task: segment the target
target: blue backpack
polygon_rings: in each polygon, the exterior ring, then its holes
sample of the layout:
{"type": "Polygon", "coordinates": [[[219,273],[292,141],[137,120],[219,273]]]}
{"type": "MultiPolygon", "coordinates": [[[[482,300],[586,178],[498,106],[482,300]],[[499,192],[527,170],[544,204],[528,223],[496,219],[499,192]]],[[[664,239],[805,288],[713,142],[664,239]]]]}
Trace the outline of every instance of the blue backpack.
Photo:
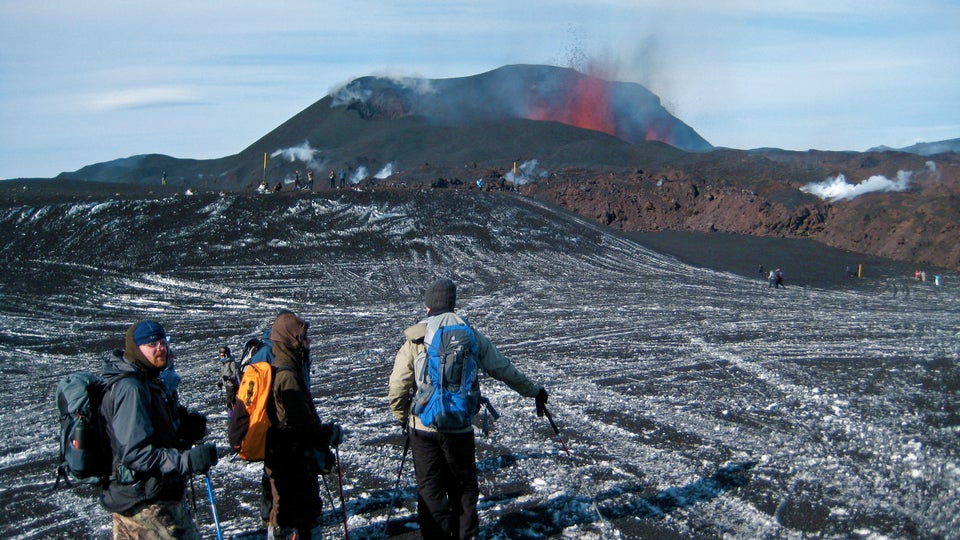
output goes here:
{"type": "Polygon", "coordinates": [[[474,415],[479,411],[480,403],[477,356],[477,343],[473,331],[467,323],[458,317],[451,314],[455,323],[440,327],[443,321],[450,321],[449,317],[442,315],[429,319],[425,340],[426,350],[415,360],[415,375],[417,386],[412,412],[418,416],[423,424],[441,431],[457,431],[471,426],[474,415]]]}

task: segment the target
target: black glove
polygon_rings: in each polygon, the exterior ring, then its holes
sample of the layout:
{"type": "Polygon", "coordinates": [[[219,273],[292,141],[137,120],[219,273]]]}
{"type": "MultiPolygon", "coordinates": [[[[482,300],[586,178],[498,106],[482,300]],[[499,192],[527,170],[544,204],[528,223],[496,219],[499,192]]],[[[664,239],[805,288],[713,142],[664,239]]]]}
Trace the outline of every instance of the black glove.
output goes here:
{"type": "Polygon", "coordinates": [[[187,452],[188,468],[190,473],[199,473],[204,474],[213,466],[217,464],[218,458],[216,447],[213,443],[204,443],[193,448],[187,452]]]}
{"type": "Polygon", "coordinates": [[[543,417],[546,410],[545,406],[548,400],[548,394],[545,388],[541,387],[538,393],[535,397],[536,411],[537,417],[543,417]]]}
{"type": "Polygon", "coordinates": [[[402,432],[402,433],[405,437],[408,436],[409,425],[408,420],[404,419],[399,421],[399,426],[402,432]]]}
{"type": "Polygon", "coordinates": [[[217,384],[218,388],[222,389],[224,385],[222,381],[218,381],[217,384]]]}
{"type": "Polygon", "coordinates": [[[333,453],[328,449],[315,449],[314,456],[319,474],[325,475],[330,473],[336,464],[336,459],[333,453]]]}
{"type": "Polygon", "coordinates": [[[179,436],[186,442],[191,445],[204,438],[207,433],[207,422],[205,416],[197,412],[186,411],[181,414],[179,436]]]}
{"type": "Polygon", "coordinates": [[[328,424],[330,429],[329,446],[332,447],[337,447],[343,442],[344,438],[344,433],[341,427],[337,424],[332,424],[328,424]]]}

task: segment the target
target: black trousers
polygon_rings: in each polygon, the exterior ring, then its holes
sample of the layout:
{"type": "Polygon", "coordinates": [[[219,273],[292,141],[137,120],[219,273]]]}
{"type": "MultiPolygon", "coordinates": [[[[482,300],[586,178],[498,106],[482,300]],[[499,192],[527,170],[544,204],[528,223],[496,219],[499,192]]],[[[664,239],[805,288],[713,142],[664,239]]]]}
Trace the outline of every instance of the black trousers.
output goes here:
{"type": "Polygon", "coordinates": [[[477,509],[479,490],[477,475],[474,432],[458,433],[432,432],[410,429],[409,433],[417,483],[418,499],[418,520],[423,538],[431,540],[453,538],[467,539],[476,537],[479,527],[477,509]]]}
{"type": "Polygon", "coordinates": [[[291,462],[281,469],[264,467],[265,477],[264,487],[269,485],[272,498],[270,502],[269,519],[270,525],[288,528],[295,528],[301,531],[308,531],[320,523],[322,510],[322,504],[316,467],[304,462],[291,462]]]}

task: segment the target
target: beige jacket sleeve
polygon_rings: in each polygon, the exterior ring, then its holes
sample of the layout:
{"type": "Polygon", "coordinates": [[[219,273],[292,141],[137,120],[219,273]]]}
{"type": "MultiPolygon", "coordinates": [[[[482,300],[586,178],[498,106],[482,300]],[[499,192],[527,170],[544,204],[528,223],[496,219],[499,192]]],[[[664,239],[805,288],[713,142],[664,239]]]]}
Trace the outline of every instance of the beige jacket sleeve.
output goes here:
{"type": "Polygon", "coordinates": [[[414,362],[417,356],[424,346],[423,341],[426,331],[426,324],[421,323],[407,328],[404,333],[406,339],[396,356],[392,373],[389,380],[388,399],[390,410],[398,421],[405,422],[409,420],[411,401],[415,385],[414,372],[414,362]]]}

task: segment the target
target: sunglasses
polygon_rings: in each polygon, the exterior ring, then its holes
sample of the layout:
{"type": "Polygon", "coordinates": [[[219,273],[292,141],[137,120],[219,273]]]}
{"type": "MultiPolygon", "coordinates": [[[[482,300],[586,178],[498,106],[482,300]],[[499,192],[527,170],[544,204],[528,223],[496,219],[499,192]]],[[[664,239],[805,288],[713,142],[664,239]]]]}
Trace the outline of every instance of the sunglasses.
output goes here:
{"type": "Polygon", "coordinates": [[[163,339],[155,341],[143,345],[151,349],[156,349],[162,346],[162,347],[167,348],[168,346],[166,339],[163,339]]]}

